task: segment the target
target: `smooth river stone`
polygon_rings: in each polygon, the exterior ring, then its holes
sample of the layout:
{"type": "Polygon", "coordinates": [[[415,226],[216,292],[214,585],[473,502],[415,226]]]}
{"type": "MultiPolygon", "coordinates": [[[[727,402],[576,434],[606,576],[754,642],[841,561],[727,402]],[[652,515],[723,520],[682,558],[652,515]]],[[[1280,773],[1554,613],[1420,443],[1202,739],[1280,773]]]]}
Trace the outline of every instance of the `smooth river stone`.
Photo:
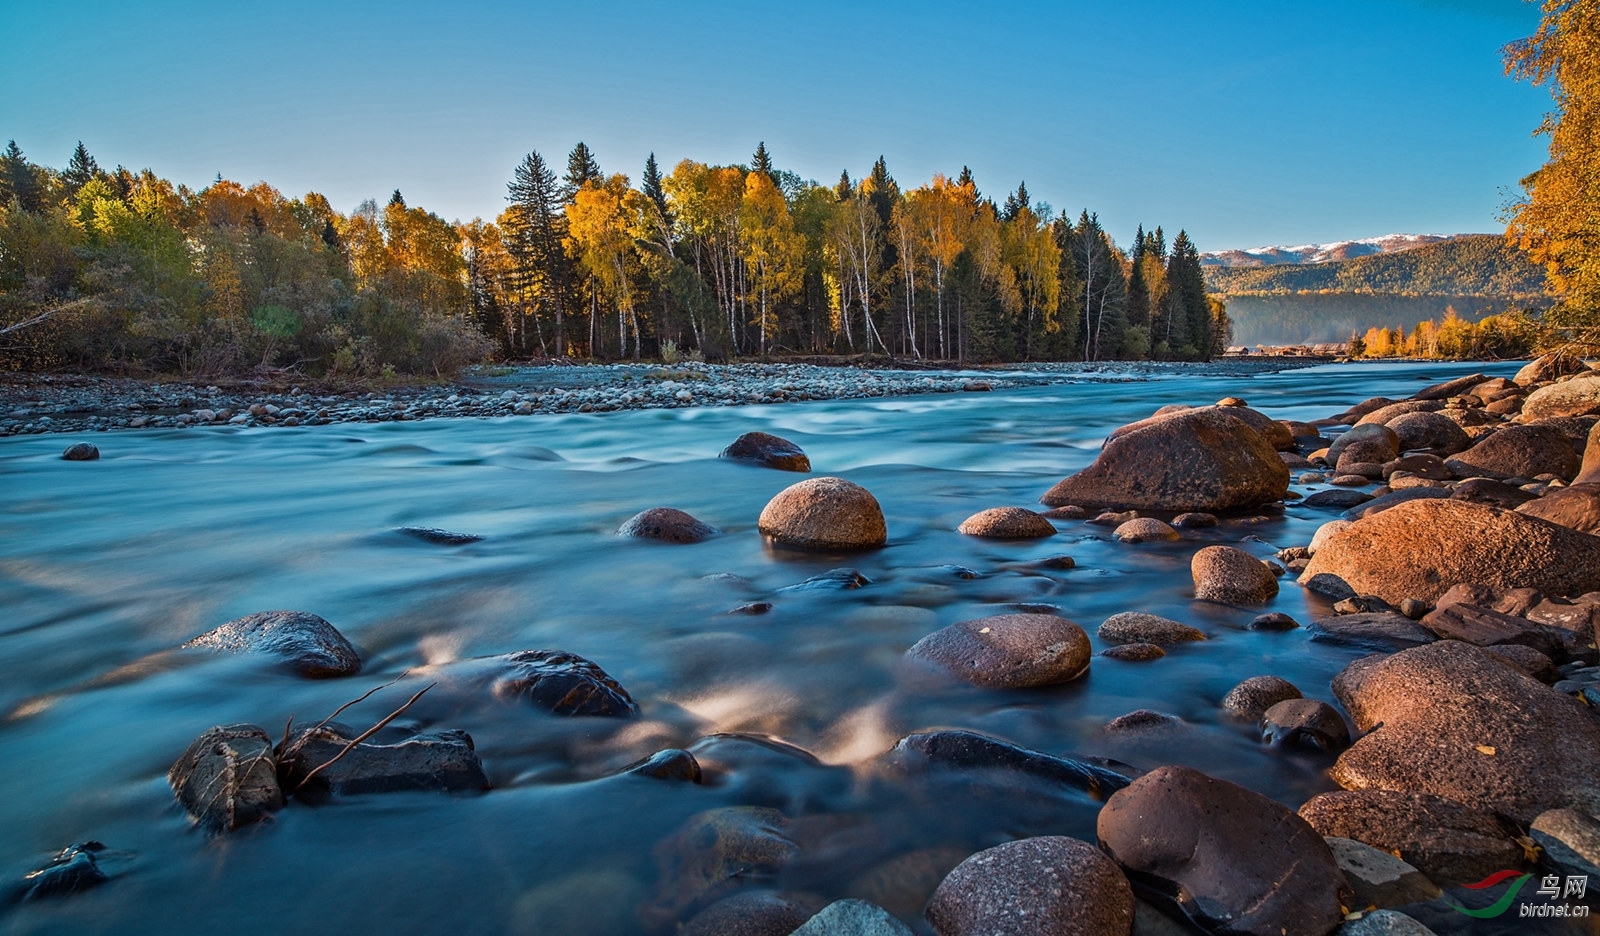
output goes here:
{"type": "Polygon", "coordinates": [[[906,652],[910,658],[928,663],[975,685],[990,688],[1018,688],[1057,684],[1075,679],[1088,669],[1091,647],[1083,628],[1070,620],[1051,614],[1007,614],[959,622],[925,636],[906,652]]]}
{"type": "Polygon", "coordinates": [[[887,541],[886,527],[880,504],[866,489],[849,481],[834,477],[811,478],[780,491],[763,509],[758,522],[759,530],[779,544],[795,547],[824,550],[854,550],[879,548],[887,541]]]}

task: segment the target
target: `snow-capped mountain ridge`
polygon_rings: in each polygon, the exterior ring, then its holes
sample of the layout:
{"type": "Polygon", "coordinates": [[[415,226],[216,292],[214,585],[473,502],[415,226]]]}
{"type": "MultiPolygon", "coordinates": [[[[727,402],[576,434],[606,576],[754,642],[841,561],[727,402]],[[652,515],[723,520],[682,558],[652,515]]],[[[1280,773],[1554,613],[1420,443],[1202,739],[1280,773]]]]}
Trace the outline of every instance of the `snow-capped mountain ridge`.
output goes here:
{"type": "Polygon", "coordinates": [[[1200,258],[1203,265],[1248,267],[1287,264],[1313,264],[1330,262],[1409,249],[1468,236],[1463,234],[1446,235],[1430,234],[1388,234],[1381,236],[1316,244],[1308,244],[1293,246],[1268,246],[1203,253],[1200,258]]]}

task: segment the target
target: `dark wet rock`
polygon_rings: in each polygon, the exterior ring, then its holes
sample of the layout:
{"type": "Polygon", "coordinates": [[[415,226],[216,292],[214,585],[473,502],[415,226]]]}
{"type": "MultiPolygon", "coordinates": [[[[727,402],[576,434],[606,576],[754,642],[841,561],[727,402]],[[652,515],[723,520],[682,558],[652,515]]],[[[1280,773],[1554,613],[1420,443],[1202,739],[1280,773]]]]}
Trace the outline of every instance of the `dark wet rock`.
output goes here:
{"type": "Polygon", "coordinates": [[[479,793],[490,786],[469,734],[458,729],[420,733],[394,744],[352,743],[362,732],[334,721],[295,733],[278,752],[280,783],[288,794],[317,797],[412,791],[479,793]]]}
{"type": "Polygon", "coordinates": [[[1382,652],[1392,652],[1432,642],[1438,638],[1434,633],[1406,616],[1392,612],[1376,612],[1339,615],[1314,619],[1306,628],[1313,641],[1382,652]]]}
{"type": "Polygon", "coordinates": [[[1073,557],[1066,555],[1059,555],[1037,560],[1031,563],[1035,567],[1048,569],[1061,570],[1073,569],[1077,566],[1073,557]]]}
{"type": "Polygon", "coordinates": [[[168,779],[176,797],[196,823],[213,834],[224,833],[261,820],[284,806],[284,796],[279,784],[272,743],[264,730],[255,725],[241,725],[212,727],[197,737],[169,770],[168,779]]]}
{"type": "Polygon", "coordinates": [[[1359,909],[1398,906],[1439,898],[1440,888],[1413,866],[1394,855],[1353,839],[1328,835],[1325,839],[1354,893],[1352,907],[1359,909]]]}
{"type": "Polygon", "coordinates": [[[628,775],[646,777],[654,779],[701,783],[703,778],[699,762],[691,752],[680,749],[665,749],[623,769],[620,773],[628,775]]]}
{"type": "Polygon", "coordinates": [[[1201,511],[1217,513],[1248,509],[1280,500],[1288,488],[1288,471],[1271,444],[1249,423],[1225,409],[1199,408],[1141,421],[1117,431],[1090,466],[1054,486],[1041,500],[1049,506],[1074,505],[1120,509],[1134,508],[1176,512],[1201,511]]]}
{"type": "Polygon", "coordinates": [[[1436,412],[1414,412],[1395,417],[1384,424],[1399,437],[1399,448],[1401,452],[1426,449],[1437,455],[1453,455],[1470,447],[1470,439],[1458,423],[1436,412]]]}
{"type": "Polygon", "coordinates": [[[970,568],[964,566],[953,564],[950,564],[939,567],[947,571],[955,578],[963,580],[975,580],[983,577],[982,574],[970,568]]]}
{"type": "Polygon", "coordinates": [[[1551,426],[1535,425],[1507,426],[1486,437],[1468,449],[1447,460],[1446,465],[1459,477],[1484,477],[1503,479],[1518,477],[1532,478],[1547,472],[1569,481],[1579,473],[1580,461],[1570,442],[1561,431],[1551,426]]]}
{"type": "Polygon", "coordinates": [[[1470,375],[1431,385],[1412,395],[1413,400],[1444,400],[1464,394],[1472,388],[1488,379],[1481,372],[1470,375]]]}
{"type": "Polygon", "coordinates": [[[855,568],[841,567],[812,576],[799,583],[779,589],[779,593],[820,590],[853,590],[871,584],[871,580],[855,568]]]}
{"type": "Polygon", "coordinates": [[[71,845],[56,855],[46,864],[26,874],[20,883],[10,888],[6,896],[8,902],[21,903],[35,900],[66,896],[91,889],[109,880],[109,875],[100,867],[98,856],[106,850],[102,843],[94,841],[71,845]]]}
{"type": "Polygon", "coordinates": [[[1106,619],[1096,631],[1096,636],[1109,643],[1124,644],[1143,643],[1161,645],[1169,645],[1206,639],[1206,635],[1201,631],[1185,624],[1155,615],[1141,612],[1122,612],[1106,619]]]}
{"type": "Polygon", "coordinates": [[[1210,513],[1192,511],[1178,514],[1173,520],[1172,525],[1177,528],[1206,528],[1218,526],[1219,520],[1215,515],[1210,513]]]}
{"type": "Polygon", "coordinates": [[[792,936],[913,936],[912,930],[882,907],[864,900],[851,898],[836,901],[826,906],[792,934],[792,936]]]}
{"type": "Polygon", "coordinates": [[[719,457],[748,462],[775,469],[808,473],[812,468],[808,457],[794,442],[763,432],[750,432],[742,435],[720,453],[719,457]]]}
{"type": "Polygon", "coordinates": [[[1281,612],[1271,612],[1254,617],[1246,626],[1249,630],[1290,630],[1300,627],[1299,622],[1289,615],[1281,612]]]}
{"type": "Polygon", "coordinates": [[[1414,500],[1437,499],[1446,499],[1452,497],[1452,490],[1443,488],[1419,486],[1392,491],[1345,510],[1341,515],[1341,519],[1357,521],[1414,500]]]}
{"type": "Polygon", "coordinates": [[[677,931],[678,936],[789,936],[816,911],[816,901],[796,898],[768,891],[754,891],[732,895],[713,904],[696,914],[677,931]]]}
{"type": "Polygon", "coordinates": [[[947,846],[917,849],[899,854],[887,861],[875,865],[858,875],[847,890],[848,896],[865,900],[882,907],[902,920],[919,920],[929,899],[947,874],[970,854],[970,848],[954,848],[947,846]]]}
{"type": "Polygon", "coordinates": [[[1342,717],[1329,705],[1321,701],[1301,698],[1284,700],[1275,704],[1264,713],[1261,725],[1262,739],[1269,744],[1287,746],[1309,746],[1326,752],[1337,753],[1350,745],[1349,731],[1342,717]]]}
{"type": "Polygon", "coordinates": [[[397,529],[398,533],[436,545],[464,545],[480,541],[484,538],[480,535],[457,533],[435,528],[413,527],[402,527],[397,529]]]}
{"type": "Polygon", "coordinates": [[[1221,702],[1221,709],[1230,715],[1254,721],[1259,720],[1266,711],[1279,702],[1303,698],[1302,692],[1290,682],[1276,676],[1262,675],[1246,679],[1231,689],[1221,702]]]}
{"type": "Polygon", "coordinates": [[[731,609],[727,613],[731,615],[735,614],[756,616],[768,613],[773,609],[773,603],[764,601],[744,603],[731,609]]]}
{"type": "Polygon", "coordinates": [[[877,548],[885,544],[887,537],[883,513],[877,500],[864,488],[841,478],[819,476],[788,487],[773,498],[762,511],[758,524],[760,531],[778,543],[794,547],[827,550],[852,550],[877,548]]]}
{"type": "Polygon", "coordinates": [[[1336,601],[1355,596],[1356,592],[1341,577],[1328,573],[1320,573],[1308,576],[1309,563],[1301,571],[1299,581],[1307,590],[1336,601]]]}
{"type": "Polygon", "coordinates": [[[1366,658],[1351,664],[1333,680],[1333,690],[1360,730],[1368,732],[1335,763],[1330,776],[1347,789],[1414,790],[1444,796],[1528,822],[1545,809],[1574,805],[1592,811],[1600,806],[1600,780],[1593,768],[1600,760],[1600,724],[1586,706],[1501,663],[1477,648],[1452,639],[1406,650],[1384,659],[1366,658]]]}
{"type": "Polygon", "coordinates": [[[924,915],[940,936],[1038,936],[1045,933],[1074,936],[1126,936],[1132,932],[1134,909],[1133,889],[1116,865],[1090,843],[1060,836],[1042,836],[1008,842],[972,855],[949,873],[931,899],[924,915]]]}
{"type": "Polygon", "coordinates": [[[1336,574],[1361,594],[1374,594],[1394,604],[1406,598],[1434,601],[1455,583],[1472,582],[1505,587],[1536,587],[1549,594],[1568,595],[1600,589],[1600,539],[1511,511],[1450,499],[1429,499],[1404,503],[1357,522],[1319,547],[1300,580],[1305,585],[1316,574],[1336,574]]]}
{"type": "Polygon", "coordinates": [[[900,740],[888,756],[888,761],[898,769],[912,772],[934,768],[964,770],[994,769],[1016,772],[1083,791],[1101,799],[1131,782],[1127,776],[1100,764],[1033,751],[975,732],[957,729],[914,733],[900,740]]]}
{"type": "Polygon", "coordinates": [[[1524,503],[1516,508],[1519,512],[1586,533],[1600,534],[1600,483],[1581,483],[1549,491],[1543,496],[1524,503]]]}
{"type": "Polygon", "coordinates": [[[632,538],[649,539],[676,544],[688,544],[697,543],[721,532],[715,528],[678,509],[663,507],[654,507],[641,512],[633,516],[618,529],[618,535],[632,538]]]}
{"type": "Polygon", "coordinates": [[[1068,619],[1048,614],[1007,614],[960,622],[925,636],[906,652],[910,658],[928,663],[972,684],[989,688],[1019,688],[1054,684],[1074,680],[1088,669],[1091,646],[1082,628],[1068,619]]]}
{"type": "Polygon", "coordinates": [[[1138,543],[1150,541],[1177,541],[1181,536],[1171,525],[1154,518],[1138,518],[1119,525],[1113,532],[1113,536],[1119,541],[1131,543],[1138,543]]]}
{"type": "Polygon", "coordinates": [[[1382,909],[1362,915],[1359,919],[1349,921],[1341,925],[1335,932],[1335,936],[1435,936],[1434,931],[1406,914],[1395,911],[1382,909]]]}
{"type": "Polygon", "coordinates": [[[1159,644],[1136,642],[1114,646],[1100,652],[1100,656],[1111,659],[1129,662],[1142,662],[1162,658],[1167,654],[1159,644]]]}
{"type": "Polygon", "coordinates": [[[489,683],[491,694],[503,701],[524,701],[536,708],[558,715],[579,716],[627,717],[638,713],[638,708],[626,690],[595,663],[575,654],[553,650],[528,650],[485,659],[494,664],[495,672],[489,683]]]}
{"type": "Polygon", "coordinates": [[[1498,480],[1487,478],[1471,478],[1460,482],[1451,490],[1454,499],[1514,510],[1523,504],[1536,499],[1537,495],[1522,491],[1518,488],[1498,480]]]}
{"type": "Polygon", "coordinates": [[[1554,683],[1561,675],[1550,656],[1533,648],[1517,644],[1487,646],[1482,649],[1531,677],[1547,684],[1554,683]]]}
{"type": "Polygon", "coordinates": [[[1600,878],[1600,821],[1591,815],[1569,807],[1547,811],[1537,816],[1531,824],[1529,834],[1542,850],[1541,858],[1544,863],[1567,875],[1589,875],[1593,878],[1600,878]]]}
{"type": "Polygon", "coordinates": [[[1054,525],[1034,511],[1016,507],[999,507],[985,510],[971,516],[959,525],[958,531],[964,534],[979,537],[1001,539],[1024,539],[1048,537],[1057,534],[1054,525]]]}
{"type": "Polygon", "coordinates": [[[90,461],[99,459],[100,453],[97,447],[90,443],[80,442],[71,445],[63,451],[62,459],[72,461],[90,461]]]}
{"type": "Polygon", "coordinates": [[[1279,587],[1274,575],[1262,561],[1241,550],[1228,546],[1217,545],[1206,547],[1198,551],[1191,560],[1191,572],[1197,599],[1233,605],[1257,605],[1265,603],[1278,593],[1279,587]]]}
{"type": "Polygon", "coordinates": [[[1464,602],[1455,602],[1439,607],[1422,618],[1421,623],[1442,638],[1458,640],[1481,647],[1513,644],[1528,647],[1548,656],[1559,652],[1559,641],[1550,635],[1546,628],[1526,619],[1464,602]]]}
{"type": "Polygon", "coordinates": [[[747,882],[773,876],[797,854],[798,847],[788,834],[789,819],[776,809],[748,806],[719,807],[696,814],[656,846],[654,854],[660,875],[651,903],[640,914],[654,928],[669,928],[692,910],[712,904],[747,882]]]}
{"type": "Polygon", "coordinates": [[[1600,414],[1600,375],[1588,374],[1542,387],[1529,394],[1522,407],[1523,418],[1530,421],[1566,416],[1600,414]]]}
{"type": "Polygon", "coordinates": [[[1175,716],[1149,709],[1139,709],[1114,718],[1103,727],[1103,731],[1109,734],[1131,735],[1170,732],[1180,729],[1183,725],[1182,720],[1175,716]]]}
{"type": "Polygon", "coordinates": [[[1321,834],[1352,839],[1397,856],[1442,886],[1475,882],[1499,870],[1519,867],[1524,861],[1524,851],[1500,820],[1490,813],[1444,797],[1423,793],[1385,790],[1332,791],[1315,796],[1300,808],[1300,815],[1321,834]]]}
{"type": "MultiPolygon", "coordinates": [[[[1319,491],[1309,495],[1301,502],[1304,506],[1316,509],[1326,509],[1343,510],[1374,500],[1372,495],[1361,491],[1346,488],[1319,491]]],[[[1360,483],[1366,483],[1366,479],[1362,478],[1360,483]]]]}
{"type": "Polygon", "coordinates": [[[1161,897],[1202,928],[1214,932],[1291,936],[1325,936],[1342,918],[1341,901],[1348,887],[1324,839],[1296,814],[1261,794],[1186,767],[1166,765],[1148,773],[1111,797],[1098,815],[1097,832],[1102,847],[1150,897],[1161,897]]]}
{"type": "Polygon", "coordinates": [[[300,611],[266,611],[233,620],[187,642],[182,646],[237,654],[248,653],[274,656],[282,660],[301,675],[314,678],[326,678],[356,674],[361,668],[361,658],[345,637],[326,620],[312,613],[300,611]]]}

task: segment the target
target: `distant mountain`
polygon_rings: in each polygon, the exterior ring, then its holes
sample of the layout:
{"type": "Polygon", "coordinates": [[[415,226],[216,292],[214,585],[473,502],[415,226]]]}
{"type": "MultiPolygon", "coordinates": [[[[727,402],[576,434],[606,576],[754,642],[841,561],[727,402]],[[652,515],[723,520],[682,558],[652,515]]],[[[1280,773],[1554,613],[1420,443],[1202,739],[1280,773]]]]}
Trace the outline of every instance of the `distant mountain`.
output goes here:
{"type": "Polygon", "coordinates": [[[1288,247],[1272,246],[1201,253],[1202,266],[1255,267],[1294,264],[1312,264],[1332,262],[1404,250],[1451,240],[1482,235],[1390,234],[1376,237],[1288,247]]]}
{"type": "Polygon", "coordinates": [[[1293,264],[1211,265],[1205,268],[1208,289],[1225,299],[1239,344],[1290,344],[1347,340],[1351,334],[1376,326],[1410,329],[1422,319],[1438,319],[1451,309],[1463,318],[1475,321],[1486,315],[1514,308],[1541,308],[1546,305],[1543,271],[1498,235],[1461,235],[1422,245],[1343,260],[1293,264]]]}

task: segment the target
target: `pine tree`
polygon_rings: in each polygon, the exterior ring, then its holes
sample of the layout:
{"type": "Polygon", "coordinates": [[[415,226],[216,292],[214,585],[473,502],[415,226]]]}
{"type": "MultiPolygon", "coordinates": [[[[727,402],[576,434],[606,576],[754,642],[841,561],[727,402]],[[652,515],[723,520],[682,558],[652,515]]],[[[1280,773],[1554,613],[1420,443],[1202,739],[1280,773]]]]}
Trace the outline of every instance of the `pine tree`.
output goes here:
{"type": "Polygon", "coordinates": [[[94,158],[87,151],[83,143],[79,141],[70,159],[67,167],[62,173],[61,177],[67,199],[73,199],[81,188],[101,172],[94,158]]]}
{"type": "Polygon", "coordinates": [[[0,158],[0,200],[7,204],[14,198],[23,210],[30,213],[39,211],[42,206],[42,188],[32,166],[28,162],[15,141],[11,140],[0,158]]]}
{"type": "Polygon", "coordinates": [[[1212,356],[1215,333],[1212,311],[1207,295],[1198,252],[1183,230],[1174,240],[1166,268],[1169,287],[1167,306],[1169,334],[1168,344],[1173,354],[1188,359],[1206,360],[1212,356]]]}
{"type": "Polygon", "coordinates": [[[398,188],[392,191],[391,197],[388,203],[388,207],[398,207],[403,209],[407,207],[406,202],[400,190],[398,188]]]}
{"type": "Polygon", "coordinates": [[[587,183],[601,184],[604,180],[600,168],[592,152],[581,140],[574,147],[568,156],[568,166],[562,191],[563,200],[569,204],[573,202],[578,191],[587,183]]]}
{"type": "Polygon", "coordinates": [[[836,200],[842,202],[849,198],[854,192],[855,188],[854,184],[850,178],[847,170],[843,170],[839,180],[833,190],[834,195],[836,200]]]}
{"type": "Polygon", "coordinates": [[[653,202],[664,219],[671,219],[666,196],[662,184],[662,177],[652,151],[647,157],[642,177],[641,192],[653,202]]]}
{"type": "MultiPolygon", "coordinates": [[[[508,249],[514,260],[516,286],[524,300],[524,316],[532,316],[537,329],[539,312],[543,309],[553,311],[555,319],[555,355],[566,355],[564,318],[571,278],[563,243],[565,233],[564,190],[540,154],[535,151],[528,154],[515,170],[513,180],[508,186],[508,199],[511,203],[510,222],[507,227],[508,249]],[[526,303],[530,295],[536,304],[534,309],[528,309],[526,303]]],[[[525,332],[518,342],[526,348],[525,332]]],[[[545,349],[541,331],[540,346],[545,349]]]]}
{"type": "Polygon", "coordinates": [[[752,157],[751,171],[765,174],[773,180],[775,186],[779,184],[779,177],[773,165],[770,155],[763,142],[758,142],[758,146],[752,157]]]}
{"type": "Polygon", "coordinates": [[[974,200],[981,200],[982,196],[977,190],[972,172],[968,166],[963,165],[961,172],[956,183],[958,187],[972,186],[974,200]]]}
{"type": "Polygon", "coordinates": [[[1027,208],[1031,209],[1031,202],[1024,182],[1021,182],[1016,192],[1007,195],[1001,215],[1002,219],[1009,222],[1015,220],[1022,209],[1027,208]]]}

